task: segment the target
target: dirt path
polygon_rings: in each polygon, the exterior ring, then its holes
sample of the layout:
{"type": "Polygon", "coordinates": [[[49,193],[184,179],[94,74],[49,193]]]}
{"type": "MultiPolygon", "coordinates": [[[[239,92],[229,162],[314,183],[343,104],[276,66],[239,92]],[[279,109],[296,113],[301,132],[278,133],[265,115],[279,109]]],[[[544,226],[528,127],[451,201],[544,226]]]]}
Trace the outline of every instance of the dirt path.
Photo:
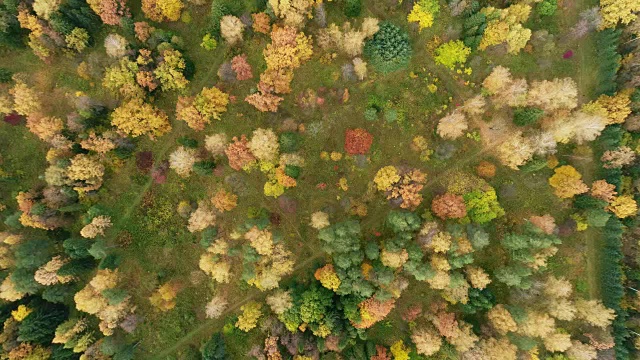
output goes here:
{"type": "MultiPolygon", "coordinates": [[[[187,344],[199,335],[207,331],[213,333],[215,329],[221,330],[224,324],[225,319],[225,315],[234,312],[246,303],[254,299],[263,295],[264,293],[256,289],[256,290],[251,291],[244,297],[234,301],[230,301],[233,305],[228,308],[216,319],[206,320],[200,325],[184,335],[181,339],[171,346],[154,355],[150,355],[149,359],[164,359],[168,356],[173,354],[178,350],[187,344]]],[[[323,255],[320,253],[307,259],[296,267],[293,272],[289,277],[293,277],[298,272],[306,269],[308,265],[323,255]]]]}

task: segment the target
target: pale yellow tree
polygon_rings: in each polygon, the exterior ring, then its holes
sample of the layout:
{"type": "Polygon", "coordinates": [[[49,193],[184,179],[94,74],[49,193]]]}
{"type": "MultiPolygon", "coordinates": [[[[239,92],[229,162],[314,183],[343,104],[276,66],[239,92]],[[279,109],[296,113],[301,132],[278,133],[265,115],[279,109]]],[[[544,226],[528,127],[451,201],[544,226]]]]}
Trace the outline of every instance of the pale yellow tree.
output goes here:
{"type": "Polygon", "coordinates": [[[442,118],[438,123],[436,131],[437,131],[438,135],[445,139],[456,139],[464,134],[464,133],[468,128],[468,124],[463,112],[459,111],[455,111],[450,114],[442,118]]]}
{"type": "Polygon", "coordinates": [[[439,351],[442,345],[442,339],[440,335],[434,329],[430,328],[417,328],[412,331],[411,338],[416,347],[417,353],[422,355],[429,356],[433,355],[439,351]]]}
{"type": "Polygon", "coordinates": [[[179,146],[175,151],[170,154],[169,159],[169,164],[170,168],[174,170],[180,176],[185,178],[190,176],[192,172],[194,164],[199,160],[195,149],[179,146]]]}
{"type": "Polygon", "coordinates": [[[518,332],[526,336],[535,337],[545,338],[550,335],[555,331],[555,320],[547,314],[545,313],[533,311],[529,311],[526,318],[523,322],[518,325],[518,332]]]}
{"type": "Polygon", "coordinates": [[[593,300],[577,299],[575,305],[577,312],[577,318],[581,319],[594,326],[604,328],[610,325],[613,320],[616,316],[615,311],[604,306],[600,300],[593,300]]]}
{"type": "Polygon", "coordinates": [[[480,290],[485,289],[487,285],[491,283],[491,280],[488,274],[480,267],[479,267],[469,265],[465,267],[465,272],[470,283],[472,287],[480,290]]]}
{"type": "Polygon", "coordinates": [[[509,332],[514,332],[518,329],[517,325],[515,321],[508,310],[502,304],[498,304],[489,310],[487,314],[490,323],[499,334],[505,335],[509,332]]]}
{"type": "Polygon", "coordinates": [[[241,22],[239,18],[231,15],[225,15],[220,22],[220,28],[221,34],[225,41],[231,45],[235,45],[243,40],[243,33],[245,25],[241,22]]]}
{"type": "Polygon", "coordinates": [[[92,239],[98,236],[104,236],[106,230],[112,226],[111,217],[104,215],[100,215],[93,218],[90,223],[83,227],[80,232],[81,236],[92,239]]]}
{"type": "Polygon", "coordinates": [[[578,106],[577,98],[578,96],[577,85],[572,78],[557,78],[550,81],[546,80],[533,82],[529,90],[527,100],[530,105],[540,107],[547,111],[555,111],[561,109],[572,110],[578,106]]]}
{"type": "Polygon", "coordinates": [[[204,201],[200,201],[198,207],[190,216],[188,223],[188,230],[193,233],[204,230],[208,227],[216,225],[216,216],[210,206],[204,201]]]}
{"type": "Polygon", "coordinates": [[[572,346],[571,339],[570,335],[566,333],[555,332],[546,336],[543,340],[544,346],[548,351],[553,352],[564,352],[572,346]]]}
{"type": "Polygon", "coordinates": [[[293,299],[290,291],[276,290],[275,292],[265,298],[266,302],[274,313],[277,315],[280,315],[284,313],[293,306],[293,299]]]}
{"type": "Polygon", "coordinates": [[[210,319],[214,319],[218,318],[223,314],[226,309],[228,305],[228,301],[223,296],[219,295],[213,298],[207,304],[205,309],[205,313],[206,317],[210,319]]]}
{"type": "Polygon", "coordinates": [[[269,0],[269,4],[273,10],[274,14],[278,17],[283,19],[286,25],[301,28],[303,27],[307,19],[311,17],[312,7],[315,2],[312,0],[269,0]]]}

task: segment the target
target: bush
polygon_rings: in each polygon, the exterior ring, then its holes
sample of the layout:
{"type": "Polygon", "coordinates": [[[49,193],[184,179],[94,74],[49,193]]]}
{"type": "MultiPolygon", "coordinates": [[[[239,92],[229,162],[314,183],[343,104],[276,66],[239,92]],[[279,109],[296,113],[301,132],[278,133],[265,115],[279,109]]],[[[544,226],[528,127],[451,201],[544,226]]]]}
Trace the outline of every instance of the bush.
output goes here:
{"type": "Polygon", "coordinates": [[[179,138],[178,137],[177,142],[178,144],[188,148],[197,148],[198,146],[198,141],[192,138],[191,138],[184,136],[179,138]]]}
{"type": "Polygon", "coordinates": [[[397,121],[398,119],[398,111],[394,109],[386,109],[384,113],[384,118],[387,123],[392,123],[397,121]]]}
{"type": "Polygon", "coordinates": [[[537,159],[533,159],[529,161],[525,164],[519,167],[520,170],[526,173],[529,173],[541,170],[547,166],[547,160],[543,158],[539,158],[537,159]]]}
{"type": "Polygon", "coordinates": [[[200,161],[195,163],[193,167],[193,170],[196,174],[204,176],[211,175],[212,171],[215,167],[215,162],[210,160],[206,160],[204,161],[200,161]]]}
{"type": "Polygon", "coordinates": [[[365,55],[369,58],[371,64],[383,73],[389,73],[401,69],[407,65],[412,55],[412,50],[407,32],[395,25],[386,22],[381,24],[378,32],[374,35],[372,39],[366,42],[364,50],[365,55]]]}
{"type": "Polygon", "coordinates": [[[372,107],[368,107],[364,112],[364,116],[365,120],[370,121],[374,121],[378,120],[378,111],[376,108],[372,107]]]}
{"type": "Polygon", "coordinates": [[[352,18],[355,18],[359,16],[361,12],[362,4],[361,5],[361,0],[346,0],[346,2],[344,8],[344,12],[345,16],[352,18]]]}
{"type": "Polygon", "coordinates": [[[557,9],[557,0],[545,0],[537,4],[536,11],[542,16],[550,16],[554,15],[557,9]]]}
{"type": "Polygon", "coordinates": [[[286,165],[284,171],[286,175],[291,177],[295,179],[299,177],[300,176],[301,168],[297,166],[290,165],[286,165]]]}
{"type": "Polygon", "coordinates": [[[203,346],[201,349],[202,359],[205,360],[223,360],[227,358],[225,347],[224,339],[220,333],[215,333],[203,346]]]}
{"type": "Polygon", "coordinates": [[[538,108],[532,107],[524,107],[522,108],[516,108],[514,112],[514,116],[513,121],[515,125],[521,126],[525,126],[534,124],[544,115],[544,111],[538,108]]]}
{"type": "Polygon", "coordinates": [[[281,152],[285,153],[289,153],[294,152],[298,150],[300,146],[301,138],[299,134],[295,132],[285,132],[280,135],[279,139],[279,143],[281,152]]]}

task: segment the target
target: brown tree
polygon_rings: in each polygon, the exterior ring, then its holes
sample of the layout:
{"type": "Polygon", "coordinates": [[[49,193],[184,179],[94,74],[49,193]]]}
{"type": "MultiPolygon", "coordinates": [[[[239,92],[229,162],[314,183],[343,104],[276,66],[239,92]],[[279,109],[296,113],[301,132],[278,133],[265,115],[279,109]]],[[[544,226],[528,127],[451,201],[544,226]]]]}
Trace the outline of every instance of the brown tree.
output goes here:
{"type": "Polygon", "coordinates": [[[252,69],[251,65],[247,61],[247,57],[246,53],[241,55],[238,55],[232,58],[231,64],[232,68],[236,74],[236,78],[241,81],[246,80],[253,78],[252,69]]]}
{"type": "Polygon", "coordinates": [[[432,201],[431,208],[434,214],[440,218],[444,220],[452,218],[461,218],[465,217],[467,213],[465,204],[464,200],[461,196],[448,193],[444,193],[446,194],[436,196],[432,201]]]}

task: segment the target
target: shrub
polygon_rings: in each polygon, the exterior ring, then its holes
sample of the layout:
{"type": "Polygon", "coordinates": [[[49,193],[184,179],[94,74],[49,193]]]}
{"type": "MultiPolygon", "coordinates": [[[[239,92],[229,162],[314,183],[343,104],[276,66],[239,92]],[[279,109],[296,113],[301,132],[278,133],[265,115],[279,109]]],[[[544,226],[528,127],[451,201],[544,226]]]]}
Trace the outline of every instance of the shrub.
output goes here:
{"type": "Polygon", "coordinates": [[[545,0],[537,4],[536,11],[542,16],[550,16],[554,15],[556,11],[558,6],[557,4],[557,0],[545,0]]]}
{"type": "Polygon", "coordinates": [[[355,18],[359,16],[361,12],[362,4],[361,5],[361,0],[346,0],[346,2],[344,8],[344,12],[345,16],[352,18],[355,18]]]}
{"type": "Polygon", "coordinates": [[[368,121],[374,121],[378,120],[378,111],[376,108],[372,107],[368,107],[364,112],[364,118],[368,121]]]}
{"type": "Polygon", "coordinates": [[[227,355],[226,355],[224,339],[220,333],[215,333],[203,346],[201,349],[202,359],[205,360],[222,360],[227,359],[227,355]]]}
{"type": "Polygon", "coordinates": [[[200,161],[195,163],[193,167],[193,170],[196,174],[204,176],[213,174],[212,173],[212,171],[215,167],[215,162],[210,160],[206,160],[204,161],[200,161]]]}
{"type": "Polygon", "coordinates": [[[294,152],[298,150],[300,146],[301,138],[299,134],[295,132],[285,132],[280,135],[279,139],[279,143],[281,152],[285,153],[289,153],[294,152]]]}
{"type": "Polygon", "coordinates": [[[406,66],[410,59],[412,52],[408,34],[404,30],[393,24],[387,22],[381,24],[378,32],[370,40],[366,42],[364,52],[366,56],[370,59],[370,63],[380,71],[384,73],[389,73],[400,69],[406,66]]]}
{"type": "Polygon", "coordinates": [[[8,69],[4,68],[0,68],[0,83],[8,83],[11,81],[12,75],[13,73],[8,69]]]}

